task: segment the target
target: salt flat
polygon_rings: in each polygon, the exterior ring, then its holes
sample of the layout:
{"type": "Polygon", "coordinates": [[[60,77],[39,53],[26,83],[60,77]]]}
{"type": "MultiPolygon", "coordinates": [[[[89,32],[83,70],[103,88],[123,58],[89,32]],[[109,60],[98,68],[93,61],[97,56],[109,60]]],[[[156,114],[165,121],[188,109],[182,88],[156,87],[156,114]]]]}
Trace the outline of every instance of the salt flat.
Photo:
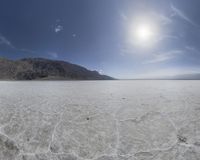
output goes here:
{"type": "Polygon", "coordinates": [[[8,82],[4,81],[0,82],[0,160],[101,160],[200,160],[200,81],[141,81],[136,81],[18,81],[8,82]]]}

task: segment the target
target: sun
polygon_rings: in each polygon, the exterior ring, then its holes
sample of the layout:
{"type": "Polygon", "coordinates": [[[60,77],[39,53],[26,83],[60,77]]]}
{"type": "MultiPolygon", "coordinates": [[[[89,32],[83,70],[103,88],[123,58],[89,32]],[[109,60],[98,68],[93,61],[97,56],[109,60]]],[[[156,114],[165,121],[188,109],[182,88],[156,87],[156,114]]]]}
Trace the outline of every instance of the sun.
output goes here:
{"type": "Polygon", "coordinates": [[[160,30],[158,26],[154,21],[146,20],[141,20],[139,21],[134,21],[134,23],[131,23],[130,27],[129,25],[129,41],[130,43],[139,47],[146,48],[146,47],[150,47],[154,46],[155,43],[159,40],[160,30]]]}
{"type": "Polygon", "coordinates": [[[154,34],[153,31],[153,29],[150,25],[146,24],[141,24],[137,26],[135,31],[135,35],[139,42],[140,41],[144,42],[146,41],[150,41],[154,34]]]}

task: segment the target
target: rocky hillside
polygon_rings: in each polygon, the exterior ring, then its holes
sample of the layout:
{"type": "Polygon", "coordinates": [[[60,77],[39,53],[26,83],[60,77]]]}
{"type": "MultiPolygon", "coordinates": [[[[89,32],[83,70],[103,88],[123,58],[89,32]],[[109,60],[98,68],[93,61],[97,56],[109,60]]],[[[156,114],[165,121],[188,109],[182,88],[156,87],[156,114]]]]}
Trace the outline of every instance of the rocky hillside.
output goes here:
{"type": "Polygon", "coordinates": [[[24,59],[16,60],[15,61],[2,58],[0,58],[0,79],[3,80],[41,80],[39,79],[48,80],[112,80],[113,78],[108,76],[99,74],[97,71],[91,71],[81,66],[69,63],[69,62],[62,61],[58,61],[40,58],[28,58],[24,59]]]}

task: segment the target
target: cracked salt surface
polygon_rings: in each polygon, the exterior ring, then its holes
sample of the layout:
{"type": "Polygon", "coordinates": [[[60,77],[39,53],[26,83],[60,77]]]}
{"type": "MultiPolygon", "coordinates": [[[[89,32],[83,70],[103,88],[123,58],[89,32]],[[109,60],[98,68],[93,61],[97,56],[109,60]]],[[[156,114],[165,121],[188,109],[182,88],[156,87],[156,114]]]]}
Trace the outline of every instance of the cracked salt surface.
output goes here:
{"type": "Polygon", "coordinates": [[[40,82],[30,81],[25,82],[0,82],[0,160],[200,160],[200,81],[73,81],[51,81],[40,82]]]}

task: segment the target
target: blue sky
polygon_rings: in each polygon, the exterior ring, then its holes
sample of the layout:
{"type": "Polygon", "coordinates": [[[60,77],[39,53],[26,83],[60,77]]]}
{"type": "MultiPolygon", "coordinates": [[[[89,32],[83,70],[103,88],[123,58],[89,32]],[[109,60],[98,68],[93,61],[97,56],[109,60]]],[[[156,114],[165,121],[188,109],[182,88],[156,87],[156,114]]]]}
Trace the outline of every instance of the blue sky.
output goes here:
{"type": "Polygon", "coordinates": [[[85,66],[90,69],[119,78],[134,78],[171,75],[200,72],[200,9],[200,0],[19,0],[15,1],[11,0],[0,0],[0,56],[12,59],[17,59],[27,57],[41,57],[67,61],[85,66]],[[133,35],[141,24],[153,33],[147,40],[141,41],[133,35]]]}

